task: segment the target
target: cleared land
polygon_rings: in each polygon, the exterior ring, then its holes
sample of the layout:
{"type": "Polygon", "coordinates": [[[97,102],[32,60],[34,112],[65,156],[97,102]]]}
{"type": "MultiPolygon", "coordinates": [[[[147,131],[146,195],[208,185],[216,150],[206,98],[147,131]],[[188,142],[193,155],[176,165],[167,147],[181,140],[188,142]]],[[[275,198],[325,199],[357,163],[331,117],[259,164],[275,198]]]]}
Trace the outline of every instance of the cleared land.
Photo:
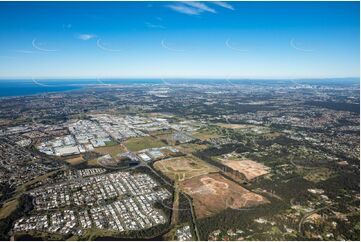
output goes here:
{"type": "Polygon", "coordinates": [[[231,160],[221,159],[221,163],[230,168],[241,173],[249,180],[251,180],[255,178],[269,173],[270,169],[269,167],[264,166],[264,165],[251,160],[231,160]]]}
{"type": "Polygon", "coordinates": [[[257,126],[254,125],[240,124],[235,124],[221,123],[217,123],[217,125],[224,128],[239,129],[253,128],[257,126]]]}
{"type": "Polygon", "coordinates": [[[197,144],[189,143],[187,144],[183,144],[176,147],[178,149],[184,153],[190,153],[201,150],[207,149],[210,146],[203,144],[197,144]]]}
{"type": "Polygon", "coordinates": [[[117,154],[125,152],[125,149],[122,144],[116,144],[116,145],[100,147],[95,148],[94,152],[95,151],[96,152],[104,155],[109,154],[114,158],[117,154]]]}
{"type": "Polygon", "coordinates": [[[214,215],[228,208],[237,209],[246,208],[266,203],[268,203],[268,200],[262,196],[249,191],[230,180],[225,178],[218,173],[209,174],[195,177],[184,181],[180,184],[183,190],[192,197],[193,203],[197,218],[202,218],[214,215]]]}
{"type": "Polygon", "coordinates": [[[158,161],[154,163],[154,167],[165,175],[171,179],[175,181],[182,181],[194,177],[206,174],[213,172],[217,172],[216,168],[215,168],[200,160],[195,159],[191,157],[179,157],[175,158],[172,158],[158,161]]]}
{"type": "Polygon", "coordinates": [[[16,209],[19,203],[20,202],[16,199],[11,201],[10,201],[4,204],[0,209],[0,219],[3,219],[9,216],[16,209]]]}
{"type": "Polygon", "coordinates": [[[84,162],[84,160],[82,156],[80,156],[82,155],[78,156],[74,158],[67,159],[66,162],[67,162],[72,165],[76,165],[84,162]]]}
{"type": "Polygon", "coordinates": [[[126,141],[125,140],[125,145],[129,150],[134,152],[149,148],[153,148],[165,146],[167,144],[165,144],[159,140],[156,139],[150,136],[146,136],[144,137],[132,138],[126,141]]]}
{"type": "MultiPolygon", "coordinates": [[[[113,158],[115,158],[117,154],[126,152],[127,151],[126,146],[125,148],[123,144],[115,144],[117,145],[112,145],[100,147],[95,148],[94,151],[102,155],[106,155],[108,154],[113,158]]],[[[87,164],[93,166],[99,166],[97,158],[94,158],[87,161],[87,164]]]]}

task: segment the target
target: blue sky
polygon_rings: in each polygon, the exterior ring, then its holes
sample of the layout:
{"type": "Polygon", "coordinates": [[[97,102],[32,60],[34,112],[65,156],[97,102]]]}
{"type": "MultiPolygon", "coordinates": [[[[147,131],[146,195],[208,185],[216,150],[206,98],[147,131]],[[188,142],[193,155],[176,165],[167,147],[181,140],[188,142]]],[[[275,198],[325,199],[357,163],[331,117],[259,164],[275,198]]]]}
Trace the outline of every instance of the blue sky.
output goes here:
{"type": "Polygon", "coordinates": [[[359,2],[99,2],[60,2],[56,3],[40,2],[0,2],[0,78],[117,78],[180,78],[314,78],[337,77],[359,77],[359,59],[360,47],[359,2]]]}

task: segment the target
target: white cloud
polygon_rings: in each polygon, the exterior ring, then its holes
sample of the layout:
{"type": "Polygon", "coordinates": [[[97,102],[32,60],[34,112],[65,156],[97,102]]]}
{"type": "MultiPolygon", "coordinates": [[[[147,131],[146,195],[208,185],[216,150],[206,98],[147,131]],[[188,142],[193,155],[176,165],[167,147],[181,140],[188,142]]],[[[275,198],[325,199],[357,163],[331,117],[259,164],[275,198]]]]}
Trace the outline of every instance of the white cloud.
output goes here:
{"type": "Polygon", "coordinates": [[[184,2],[182,3],[190,6],[196,9],[200,12],[208,12],[215,13],[217,12],[213,9],[209,7],[205,4],[200,2],[194,2],[188,1],[190,2],[184,2]]]}
{"type": "Polygon", "coordinates": [[[171,4],[173,5],[168,5],[167,7],[177,12],[189,15],[199,15],[200,13],[201,12],[197,9],[193,8],[180,4],[171,4]]]}
{"type": "Polygon", "coordinates": [[[189,2],[184,2],[168,5],[167,7],[171,9],[180,13],[191,15],[198,15],[204,12],[217,13],[216,10],[210,7],[204,3],[200,2],[188,1],[189,2]]]}
{"type": "Polygon", "coordinates": [[[224,8],[230,9],[231,10],[235,10],[235,8],[233,6],[226,2],[220,1],[216,1],[212,2],[212,3],[224,8]]]}
{"type": "Polygon", "coordinates": [[[91,34],[80,34],[76,36],[78,37],[77,38],[82,40],[86,40],[84,41],[89,40],[97,37],[95,36],[97,35],[91,34]]]}

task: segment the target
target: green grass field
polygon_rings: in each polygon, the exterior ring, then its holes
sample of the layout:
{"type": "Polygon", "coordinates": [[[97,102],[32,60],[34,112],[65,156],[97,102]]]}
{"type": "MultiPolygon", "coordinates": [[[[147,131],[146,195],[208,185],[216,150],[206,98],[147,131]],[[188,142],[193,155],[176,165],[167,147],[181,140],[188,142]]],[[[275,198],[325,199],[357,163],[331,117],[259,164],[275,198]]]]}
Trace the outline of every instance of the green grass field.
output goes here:
{"type": "Polygon", "coordinates": [[[131,151],[135,152],[141,150],[149,148],[153,148],[165,146],[165,145],[167,145],[162,142],[161,141],[149,136],[147,136],[145,137],[131,138],[125,142],[125,146],[131,151]]]}

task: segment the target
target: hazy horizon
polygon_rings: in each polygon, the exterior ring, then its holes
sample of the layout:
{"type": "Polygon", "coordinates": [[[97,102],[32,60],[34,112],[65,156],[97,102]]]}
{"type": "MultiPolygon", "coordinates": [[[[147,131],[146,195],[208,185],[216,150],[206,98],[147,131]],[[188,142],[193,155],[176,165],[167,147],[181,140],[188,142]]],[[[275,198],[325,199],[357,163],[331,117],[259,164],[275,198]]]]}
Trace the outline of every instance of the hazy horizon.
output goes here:
{"type": "Polygon", "coordinates": [[[164,77],[166,78],[158,77],[101,77],[103,78],[97,77],[40,77],[42,78],[16,77],[4,78],[0,77],[0,81],[9,81],[13,80],[30,81],[36,80],[53,81],[79,80],[80,81],[85,80],[83,81],[92,80],[120,80],[118,81],[125,80],[169,80],[173,81],[180,80],[203,80],[205,81],[210,80],[221,81],[236,80],[243,81],[241,80],[250,81],[278,81],[276,80],[284,81],[307,80],[315,80],[313,81],[322,80],[360,80],[360,77],[331,77],[297,78],[271,78],[273,77],[267,78],[253,78],[249,77],[229,78],[223,77],[216,78],[212,77],[164,77]]]}

